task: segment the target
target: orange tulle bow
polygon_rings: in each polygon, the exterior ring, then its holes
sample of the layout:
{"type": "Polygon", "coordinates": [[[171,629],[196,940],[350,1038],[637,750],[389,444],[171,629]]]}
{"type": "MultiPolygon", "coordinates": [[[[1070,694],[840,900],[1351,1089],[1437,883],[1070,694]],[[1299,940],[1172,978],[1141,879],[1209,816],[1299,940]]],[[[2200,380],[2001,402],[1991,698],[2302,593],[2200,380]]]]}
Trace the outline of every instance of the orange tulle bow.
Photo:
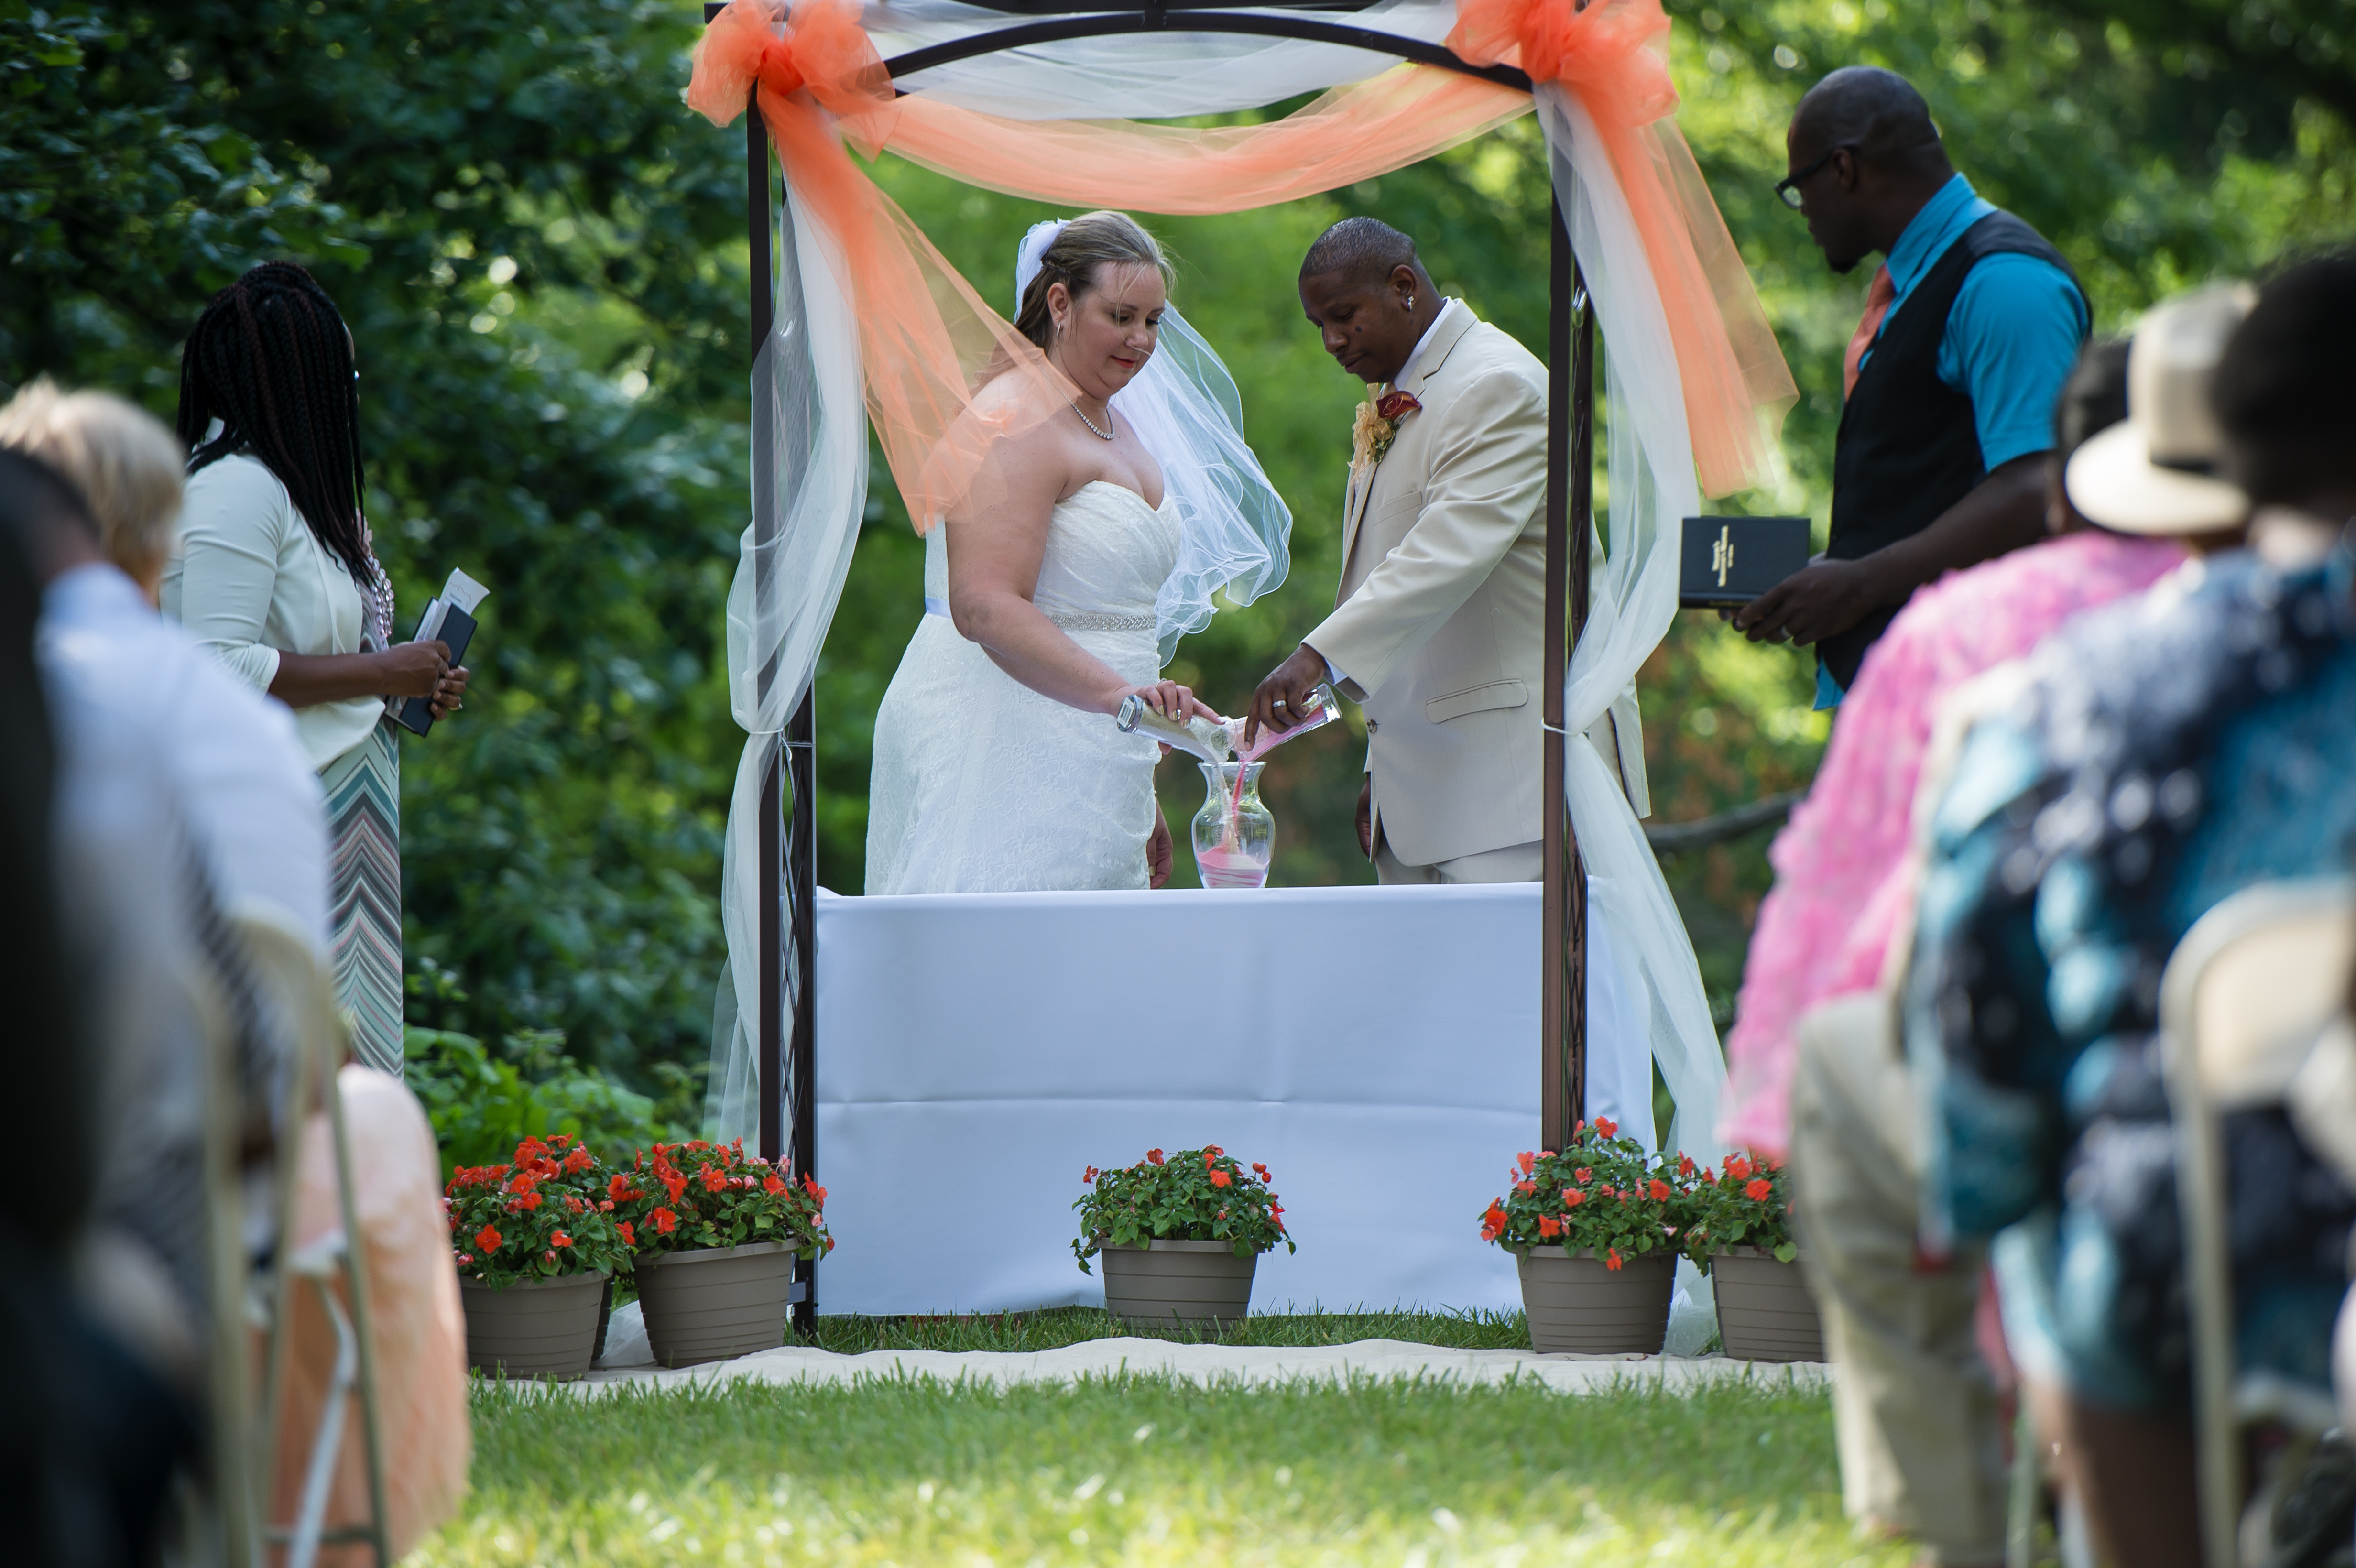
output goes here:
{"type": "Polygon", "coordinates": [[[851,0],[805,0],[789,11],[779,0],[734,0],[712,19],[695,48],[687,104],[722,126],[742,113],[755,83],[763,93],[765,113],[775,113],[798,92],[836,117],[851,142],[872,157],[890,133],[894,94],[890,79],[851,0]]]}
{"type": "Polygon", "coordinates": [[[1556,86],[1583,105],[1620,184],[1664,309],[1680,376],[1697,476],[1705,495],[1722,496],[1759,483],[1770,474],[1772,436],[1796,392],[1744,265],[1672,116],[1679,101],[1666,64],[1669,20],[1655,0],[1460,0],[1458,21],[1446,42],[1461,57],[1476,64],[1516,63],[1540,86],[1556,86]]]}
{"type": "Polygon", "coordinates": [[[1599,125],[1631,128],[1650,123],[1674,112],[1679,101],[1665,61],[1665,41],[1671,24],[1656,0],[1591,0],[1582,8],[1573,0],[1460,0],[1457,24],[1446,42],[1461,57],[1476,64],[1515,63],[1537,82],[1558,81],[1578,91],[1599,125]]]}

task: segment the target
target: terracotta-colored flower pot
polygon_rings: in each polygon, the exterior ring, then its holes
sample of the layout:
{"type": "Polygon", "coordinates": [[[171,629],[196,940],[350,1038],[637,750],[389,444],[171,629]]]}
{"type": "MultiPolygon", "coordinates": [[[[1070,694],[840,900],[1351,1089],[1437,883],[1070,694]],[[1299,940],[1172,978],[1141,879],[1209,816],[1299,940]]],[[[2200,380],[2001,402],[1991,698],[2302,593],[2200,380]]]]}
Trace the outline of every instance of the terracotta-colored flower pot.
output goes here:
{"type": "Polygon", "coordinates": [[[651,1353],[659,1365],[675,1368],[720,1360],[779,1347],[784,1340],[795,1253],[780,1242],[763,1242],[729,1248],[710,1248],[640,1256],[636,1264],[636,1278],[651,1353]]]}
{"type": "Polygon", "coordinates": [[[1155,1241],[1145,1247],[1104,1247],[1098,1255],[1103,1268],[1108,1311],[1126,1322],[1144,1327],[1169,1328],[1185,1324],[1206,1324],[1222,1328],[1248,1316],[1258,1254],[1237,1257],[1228,1241],[1155,1241]]]}
{"type": "Polygon", "coordinates": [[[1726,1355],[1732,1359],[1778,1362],[1826,1360],[1819,1316],[1796,1262],[1786,1263],[1760,1249],[1742,1247],[1721,1253],[1713,1257],[1711,1272],[1719,1331],[1726,1355]]]}
{"type": "Polygon", "coordinates": [[[1616,1271],[1586,1249],[1574,1255],[1558,1246],[1529,1248],[1516,1260],[1533,1349],[1538,1353],[1661,1353],[1665,1346],[1674,1280],[1675,1254],[1665,1249],[1626,1258],[1616,1271]]]}
{"type": "Polygon", "coordinates": [[[469,1366],[519,1381],[548,1376],[565,1381],[580,1378],[590,1369],[607,1276],[601,1272],[519,1282],[498,1289],[471,1279],[461,1279],[469,1366]]]}

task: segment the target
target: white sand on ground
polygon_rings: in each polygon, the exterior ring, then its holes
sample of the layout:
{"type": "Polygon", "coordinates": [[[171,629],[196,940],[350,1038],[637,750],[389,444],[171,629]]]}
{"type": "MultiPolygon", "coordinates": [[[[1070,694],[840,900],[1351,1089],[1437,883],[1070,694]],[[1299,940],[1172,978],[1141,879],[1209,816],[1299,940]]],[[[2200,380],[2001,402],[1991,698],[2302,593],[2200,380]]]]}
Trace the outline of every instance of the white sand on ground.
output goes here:
{"type": "Polygon", "coordinates": [[[1330,1347],[1255,1347],[1183,1343],[1119,1337],[1032,1353],[879,1350],[853,1355],[788,1346],[710,1365],[675,1370],[647,1366],[600,1368],[572,1387],[590,1393],[622,1386],[670,1387],[751,1381],[776,1384],[845,1384],[869,1379],[930,1379],[1003,1387],[1014,1384],[1068,1385],[1079,1380],[1124,1375],[1165,1376],[1204,1384],[1257,1386],[1304,1381],[1333,1381],[1365,1376],[1483,1385],[1526,1380],[1566,1394],[1595,1393],[1619,1387],[1660,1388],[1676,1393],[1731,1381],[1764,1388],[1813,1390],[1827,1385],[1831,1374],[1826,1364],[1749,1362],[1716,1357],[1538,1355],[1527,1350],[1449,1349],[1390,1339],[1373,1339],[1330,1347]]]}

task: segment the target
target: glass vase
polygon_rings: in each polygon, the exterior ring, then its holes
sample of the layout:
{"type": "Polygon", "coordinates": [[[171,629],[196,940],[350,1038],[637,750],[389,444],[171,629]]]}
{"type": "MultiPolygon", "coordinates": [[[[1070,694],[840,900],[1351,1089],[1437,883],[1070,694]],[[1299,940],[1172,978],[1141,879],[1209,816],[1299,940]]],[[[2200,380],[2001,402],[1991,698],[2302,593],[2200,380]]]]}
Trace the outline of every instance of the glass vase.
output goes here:
{"type": "Polygon", "coordinates": [[[1273,852],[1274,819],[1256,794],[1265,763],[1198,763],[1207,784],[1206,800],[1192,822],[1192,838],[1199,877],[1205,888],[1258,888],[1264,885],[1273,852]]]}

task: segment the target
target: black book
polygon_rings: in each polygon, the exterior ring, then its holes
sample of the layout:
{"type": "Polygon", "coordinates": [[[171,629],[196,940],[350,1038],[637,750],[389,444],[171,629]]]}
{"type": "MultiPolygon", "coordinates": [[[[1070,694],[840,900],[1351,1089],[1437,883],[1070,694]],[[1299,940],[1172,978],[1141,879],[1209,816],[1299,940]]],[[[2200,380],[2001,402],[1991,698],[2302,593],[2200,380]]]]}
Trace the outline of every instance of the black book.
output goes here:
{"type": "MultiPolygon", "coordinates": [[[[488,592],[460,571],[452,571],[441,595],[430,603],[419,622],[415,641],[442,640],[449,647],[449,663],[455,667],[463,664],[477,623],[472,613],[488,592]]],[[[387,699],[394,721],[419,736],[427,735],[434,723],[430,697],[413,697],[400,700],[387,699]]]]}
{"type": "Polygon", "coordinates": [[[1810,520],[1804,517],[1687,517],[1683,520],[1679,607],[1684,608],[1731,608],[1749,603],[1809,564],[1810,520]]]}

